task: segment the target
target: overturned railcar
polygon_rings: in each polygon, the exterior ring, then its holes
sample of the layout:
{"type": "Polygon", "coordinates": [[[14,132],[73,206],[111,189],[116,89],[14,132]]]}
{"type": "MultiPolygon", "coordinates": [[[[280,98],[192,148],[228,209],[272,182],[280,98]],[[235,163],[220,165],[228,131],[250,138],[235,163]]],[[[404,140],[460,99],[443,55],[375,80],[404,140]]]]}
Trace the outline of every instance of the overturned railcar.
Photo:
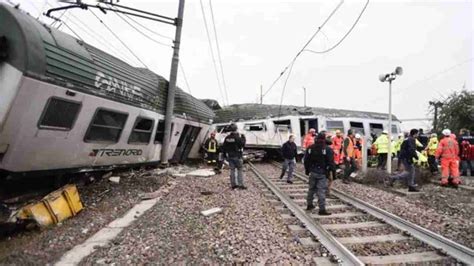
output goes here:
{"type": "MultiPolygon", "coordinates": [[[[324,130],[331,132],[338,130],[345,133],[350,129],[357,133],[367,136],[370,139],[381,134],[383,130],[388,130],[388,114],[369,112],[346,110],[323,108],[291,106],[287,105],[245,104],[235,104],[216,111],[215,123],[212,128],[218,132],[218,138],[221,139],[227,134],[227,126],[231,123],[235,123],[241,133],[245,134],[247,142],[246,143],[247,148],[267,150],[271,152],[279,149],[284,142],[288,140],[290,133],[296,137],[295,141],[300,151],[305,134],[313,127],[317,132],[324,130]]],[[[392,135],[398,135],[401,133],[400,126],[400,121],[394,116],[392,116],[393,120],[392,127],[392,135]]]]}
{"type": "MultiPolygon", "coordinates": [[[[146,69],[134,67],[109,54],[71,36],[41,23],[32,17],[15,8],[0,3],[0,171],[4,174],[35,174],[82,171],[160,162],[161,147],[164,134],[164,119],[168,82],[162,77],[146,69]]],[[[201,142],[205,137],[215,113],[203,103],[178,88],[176,95],[175,113],[172,126],[169,160],[179,162],[189,157],[197,157],[201,142]]]]}

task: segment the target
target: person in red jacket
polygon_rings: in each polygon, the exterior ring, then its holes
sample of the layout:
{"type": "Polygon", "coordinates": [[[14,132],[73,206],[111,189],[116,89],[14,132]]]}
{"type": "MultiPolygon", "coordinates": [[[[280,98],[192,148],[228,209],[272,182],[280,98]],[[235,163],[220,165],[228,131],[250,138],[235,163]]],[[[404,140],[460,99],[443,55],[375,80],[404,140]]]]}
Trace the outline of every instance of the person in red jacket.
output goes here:
{"type": "Polygon", "coordinates": [[[453,186],[457,187],[460,183],[459,174],[459,146],[457,142],[455,137],[453,137],[449,129],[445,129],[442,131],[444,138],[440,142],[437,149],[436,154],[436,158],[441,161],[442,174],[441,185],[444,186],[449,184],[449,177],[453,178],[451,181],[453,186]]]}
{"type": "Polygon", "coordinates": [[[312,145],[314,144],[314,139],[316,135],[316,130],[313,128],[311,128],[307,134],[305,136],[303,142],[303,148],[306,149],[312,145]]]}
{"type": "Polygon", "coordinates": [[[336,165],[338,165],[342,163],[343,156],[342,155],[342,148],[344,139],[340,130],[336,130],[336,135],[332,137],[332,143],[331,148],[333,149],[334,155],[334,161],[336,165]]]}

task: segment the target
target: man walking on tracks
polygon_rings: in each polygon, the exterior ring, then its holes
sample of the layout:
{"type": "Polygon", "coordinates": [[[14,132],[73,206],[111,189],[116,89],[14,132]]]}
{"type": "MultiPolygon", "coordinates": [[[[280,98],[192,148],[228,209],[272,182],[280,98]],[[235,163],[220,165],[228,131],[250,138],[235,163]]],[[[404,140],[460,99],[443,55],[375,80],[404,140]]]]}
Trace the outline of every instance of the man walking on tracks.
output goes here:
{"type": "Polygon", "coordinates": [[[333,172],[336,166],[334,162],[334,155],[332,149],[327,145],[326,138],[324,133],[320,133],[317,137],[316,142],[306,150],[304,163],[305,165],[305,171],[308,176],[309,174],[309,188],[307,198],[307,210],[311,210],[315,208],[313,204],[314,194],[317,193],[318,197],[319,215],[330,215],[330,213],[326,211],[326,207],[325,200],[326,202],[327,179],[326,175],[328,171],[333,172]]]}
{"type": "Polygon", "coordinates": [[[247,189],[243,183],[243,161],[242,157],[243,149],[245,145],[245,138],[237,132],[237,127],[234,123],[228,127],[231,132],[224,140],[223,149],[225,156],[229,162],[230,170],[230,176],[231,188],[234,189],[238,188],[241,189],[247,189]]]}
{"type": "Polygon", "coordinates": [[[389,184],[392,185],[396,180],[403,179],[407,179],[408,187],[408,192],[418,192],[419,190],[415,184],[415,168],[413,160],[415,159],[418,160],[417,152],[416,147],[416,140],[418,133],[418,129],[412,129],[410,132],[410,136],[405,140],[403,142],[401,146],[400,154],[400,158],[402,162],[404,168],[404,172],[389,178],[389,184]]]}
{"type": "Polygon", "coordinates": [[[284,160],[282,167],[282,172],[280,176],[280,179],[282,179],[287,171],[288,169],[288,174],[287,183],[292,184],[293,182],[292,183],[293,172],[296,165],[297,147],[293,140],[295,139],[294,135],[290,135],[288,141],[283,144],[282,149],[281,149],[284,160]]]}

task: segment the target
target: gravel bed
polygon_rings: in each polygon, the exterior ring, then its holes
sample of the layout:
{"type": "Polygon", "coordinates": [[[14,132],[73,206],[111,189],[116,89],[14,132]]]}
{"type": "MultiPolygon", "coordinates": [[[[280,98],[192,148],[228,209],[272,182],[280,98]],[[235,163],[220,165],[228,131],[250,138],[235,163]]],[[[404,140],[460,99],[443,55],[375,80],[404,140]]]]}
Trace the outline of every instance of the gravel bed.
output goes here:
{"type": "Polygon", "coordinates": [[[0,239],[0,264],[16,264],[20,265],[29,264],[43,264],[52,263],[61,257],[63,253],[67,251],[76,245],[84,241],[114,219],[119,217],[140,200],[140,194],[154,191],[167,182],[168,176],[157,176],[153,175],[153,171],[128,171],[114,175],[121,175],[120,184],[112,184],[106,178],[98,180],[88,185],[78,184],[78,188],[84,208],[78,215],[63,222],[57,225],[46,228],[29,231],[23,231],[13,235],[0,239]]]}
{"type": "Polygon", "coordinates": [[[267,202],[257,185],[257,178],[247,170],[244,179],[248,190],[229,190],[228,172],[223,170],[223,174],[207,178],[197,178],[190,177],[182,178],[173,191],[145,214],[137,222],[126,229],[108,247],[98,248],[96,252],[84,260],[81,264],[86,265],[99,263],[138,264],[149,262],[156,264],[211,264],[256,263],[306,264],[310,263],[313,257],[320,254],[319,250],[303,248],[291,235],[278,212],[267,202]],[[221,207],[223,212],[207,217],[202,216],[199,212],[214,207],[221,207]],[[202,195],[202,191],[211,191],[212,195],[202,195]]]}
{"type": "Polygon", "coordinates": [[[394,255],[407,254],[419,252],[424,252],[435,251],[435,249],[427,245],[422,242],[415,239],[411,239],[403,241],[397,241],[383,242],[360,244],[355,244],[347,245],[348,248],[358,256],[379,256],[394,255]]]}
{"type": "Polygon", "coordinates": [[[474,248],[474,192],[441,187],[437,185],[426,185],[422,187],[423,194],[407,196],[402,196],[383,190],[372,187],[354,183],[347,185],[341,182],[337,181],[335,187],[349,194],[392,213],[444,236],[468,247],[474,248]]]}
{"type": "Polygon", "coordinates": [[[462,181],[461,184],[464,185],[472,187],[474,187],[474,176],[462,176],[460,177],[462,181]]]}
{"type": "Polygon", "coordinates": [[[327,216],[330,218],[318,219],[318,220],[320,224],[339,224],[358,223],[365,222],[378,221],[377,219],[371,216],[367,215],[362,215],[364,216],[359,216],[344,218],[331,218],[331,216],[327,216]]]}
{"type": "Polygon", "coordinates": [[[361,237],[372,236],[383,235],[399,233],[401,232],[397,229],[393,227],[388,225],[383,225],[385,226],[377,227],[373,227],[354,229],[345,229],[333,230],[329,230],[333,236],[338,237],[361,237]]]}

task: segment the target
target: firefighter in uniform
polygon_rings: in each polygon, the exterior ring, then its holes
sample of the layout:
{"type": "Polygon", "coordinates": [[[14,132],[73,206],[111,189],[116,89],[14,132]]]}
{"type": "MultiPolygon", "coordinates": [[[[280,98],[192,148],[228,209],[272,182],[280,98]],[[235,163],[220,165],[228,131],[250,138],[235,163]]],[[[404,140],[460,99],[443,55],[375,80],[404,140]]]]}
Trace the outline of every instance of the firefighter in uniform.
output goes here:
{"type": "Polygon", "coordinates": [[[428,155],[428,161],[431,173],[433,174],[438,172],[438,163],[437,165],[435,154],[436,156],[436,151],[438,147],[439,141],[436,133],[432,133],[426,148],[426,151],[428,155]]]}
{"type": "Polygon", "coordinates": [[[441,160],[442,177],[441,181],[441,185],[445,186],[449,184],[449,179],[451,176],[451,184],[456,187],[457,187],[460,182],[459,175],[459,147],[456,139],[451,136],[451,132],[449,129],[445,129],[442,131],[444,138],[440,141],[435,155],[437,159],[441,160]]]}
{"type": "Polygon", "coordinates": [[[204,147],[203,147],[206,153],[206,160],[208,164],[216,165],[218,157],[218,143],[215,137],[216,135],[215,131],[210,133],[210,138],[207,139],[204,144],[204,147]]]}
{"type": "Polygon", "coordinates": [[[327,145],[325,133],[320,133],[317,137],[316,142],[306,150],[304,163],[306,175],[309,175],[309,188],[307,196],[307,210],[311,210],[315,208],[313,204],[314,194],[317,194],[318,198],[319,211],[319,215],[330,215],[330,213],[326,211],[326,206],[325,202],[326,198],[327,182],[327,173],[335,170],[334,158],[332,149],[327,145]]]}

